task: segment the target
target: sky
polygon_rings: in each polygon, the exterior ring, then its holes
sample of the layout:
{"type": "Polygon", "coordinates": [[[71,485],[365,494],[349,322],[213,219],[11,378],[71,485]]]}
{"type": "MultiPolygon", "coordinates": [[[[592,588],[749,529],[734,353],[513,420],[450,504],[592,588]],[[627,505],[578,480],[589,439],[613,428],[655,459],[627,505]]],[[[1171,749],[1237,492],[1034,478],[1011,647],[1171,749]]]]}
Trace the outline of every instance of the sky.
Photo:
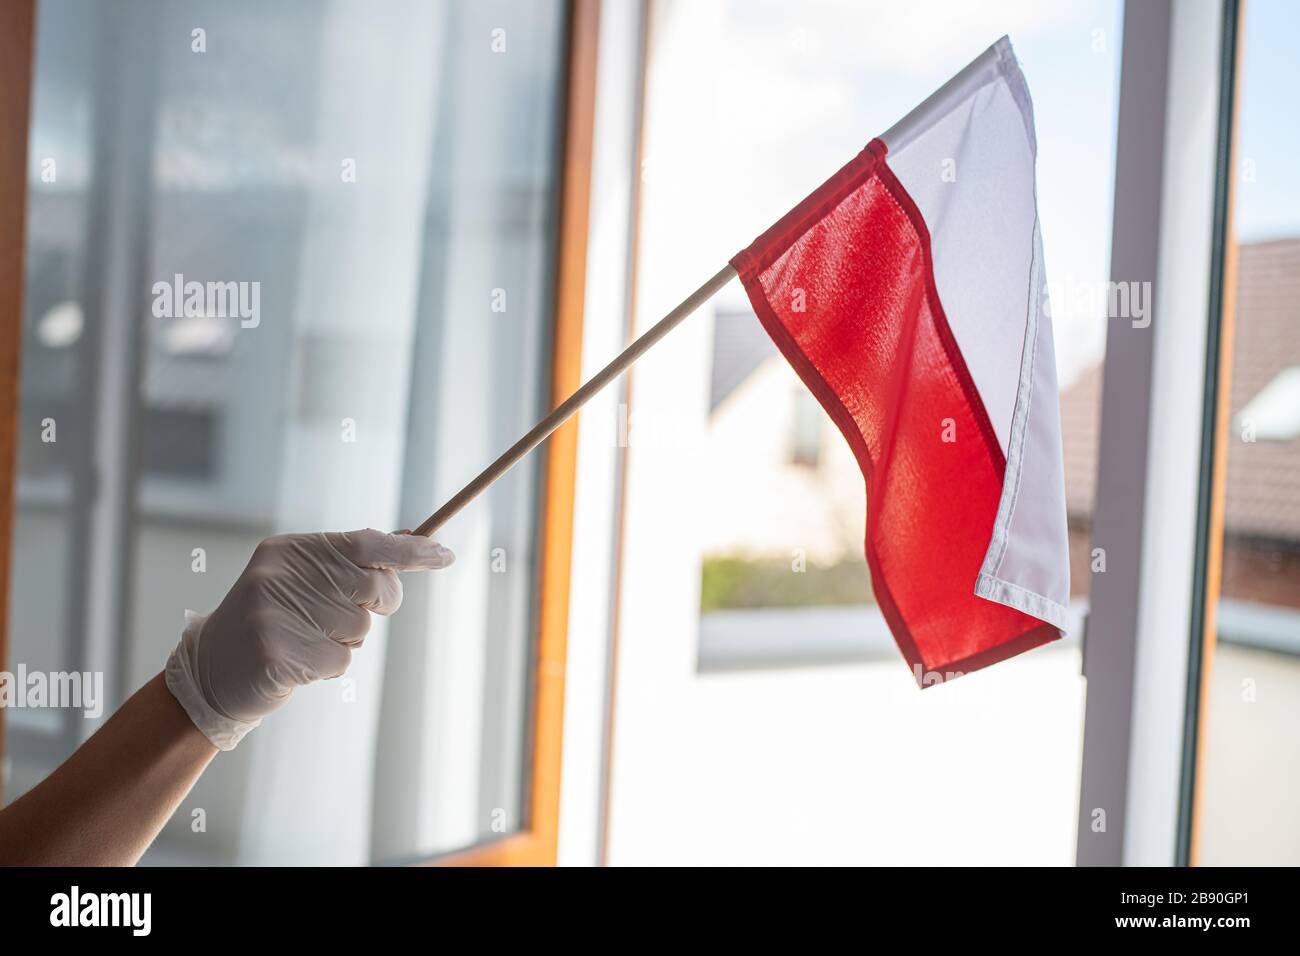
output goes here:
{"type": "Polygon", "coordinates": [[[1235,213],[1237,238],[1245,242],[1300,235],[1300,104],[1300,60],[1295,47],[1300,38],[1300,4],[1292,0],[1247,0],[1238,104],[1238,172],[1235,213]]]}
{"type": "MultiPolygon", "coordinates": [[[[1034,100],[1039,149],[1038,192],[1050,289],[1104,282],[1108,274],[1120,19],[1120,0],[1078,0],[1068,3],[1010,0],[910,0],[905,4],[827,0],[792,4],[778,0],[726,0],[722,26],[724,68],[720,72],[719,141],[736,155],[723,190],[724,221],[736,224],[735,243],[745,244],[1005,32],[1011,37],[1034,100]]],[[[1102,357],[1106,320],[1070,303],[1080,298],[1061,295],[1052,305],[1059,367],[1065,382],[1102,357]]]]}
{"type": "MultiPolygon", "coordinates": [[[[718,214],[733,246],[742,247],[998,37],[1009,33],[1032,93],[1038,137],[1038,192],[1050,291],[1098,287],[1109,278],[1114,161],[1122,13],[1122,0],[909,0],[903,4],[852,0],[724,0],[719,44],[717,148],[728,172],[718,191],[718,214]]],[[[1300,233],[1300,177],[1293,173],[1300,150],[1300,121],[1291,101],[1300,85],[1300,70],[1291,47],[1300,32],[1300,4],[1287,0],[1249,0],[1242,84],[1237,232],[1242,241],[1300,233]]],[[[1103,356],[1107,321],[1082,296],[1056,293],[1052,298],[1057,360],[1063,387],[1103,356]]],[[[744,294],[734,286],[729,293],[741,306],[744,294]]]]}

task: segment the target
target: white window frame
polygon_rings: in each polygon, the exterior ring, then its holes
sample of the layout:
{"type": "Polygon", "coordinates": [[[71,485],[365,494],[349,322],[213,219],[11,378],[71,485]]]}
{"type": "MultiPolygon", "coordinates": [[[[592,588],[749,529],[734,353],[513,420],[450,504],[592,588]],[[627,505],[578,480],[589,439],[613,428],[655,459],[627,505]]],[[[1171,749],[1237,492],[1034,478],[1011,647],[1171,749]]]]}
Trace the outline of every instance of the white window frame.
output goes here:
{"type": "Polygon", "coordinates": [[[1106,572],[1093,575],[1084,661],[1087,695],[1077,851],[1078,865],[1172,865],[1185,861],[1186,787],[1196,722],[1188,719],[1200,677],[1200,629],[1204,614],[1202,501],[1208,433],[1204,426],[1211,377],[1206,357],[1215,354],[1222,291],[1218,282],[1224,223],[1221,179],[1231,84],[1224,81],[1237,14],[1236,0],[1131,0],[1125,7],[1113,219],[1112,281],[1152,281],[1153,315],[1146,329],[1119,318],[1110,320],[1105,361],[1093,546],[1106,551],[1106,572]]]}

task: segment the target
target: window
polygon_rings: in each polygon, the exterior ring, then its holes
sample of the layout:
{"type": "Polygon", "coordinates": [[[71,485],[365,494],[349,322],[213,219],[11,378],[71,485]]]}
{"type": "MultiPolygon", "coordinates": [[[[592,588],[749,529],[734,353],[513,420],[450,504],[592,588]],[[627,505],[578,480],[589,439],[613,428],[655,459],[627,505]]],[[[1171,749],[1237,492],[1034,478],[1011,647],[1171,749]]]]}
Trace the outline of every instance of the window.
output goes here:
{"type": "MultiPolygon", "coordinates": [[[[39,9],[29,169],[20,473],[15,505],[10,661],[32,670],[103,672],[107,712],[162,667],[188,609],[214,608],[261,538],[278,531],[414,526],[538,418],[549,401],[566,18],[565,3],[143,3],[122,7],[44,0],[39,9]]],[[[407,578],[403,614],[377,623],[346,678],[311,687],[210,768],[149,854],[149,862],[352,863],[420,859],[513,833],[526,825],[530,665],[537,616],[540,460],[536,455],[509,473],[444,531],[459,560],[447,575],[407,578]]],[[[7,720],[10,800],[38,781],[96,726],[78,713],[11,711],[7,720]]]]}
{"type": "MultiPolygon", "coordinates": [[[[945,687],[942,698],[919,694],[875,603],[863,554],[864,484],[848,446],[763,335],[738,282],[638,364],[632,386],[633,415],[672,416],[672,443],[631,443],[628,458],[609,847],[613,862],[1071,863],[1075,837],[1083,692],[1077,636],[945,687]],[[663,554],[685,551],[693,561],[664,561],[663,554]]],[[[637,307],[638,324],[654,320],[1001,34],[1010,33],[1034,97],[1039,147],[1038,185],[1061,385],[1072,552],[1073,611],[1081,620],[1087,604],[1110,238],[1121,6],[1113,0],[1008,8],[1003,4],[757,4],[738,1],[719,4],[657,3],[650,41],[637,307]]]]}
{"type": "Polygon", "coordinates": [[[823,426],[825,422],[824,414],[809,392],[804,389],[795,389],[793,401],[790,446],[790,460],[793,464],[808,467],[816,467],[820,461],[823,426]]]}
{"type": "MultiPolygon", "coordinates": [[[[1288,442],[1300,436],[1300,366],[1291,366],[1280,371],[1241,408],[1234,420],[1242,442],[1262,441],[1288,442]]],[[[1251,260],[1257,258],[1252,249],[1251,260]]]]}
{"type": "Polygon", "coordinates": [[[1300,79],[1290,40],[1300,26],[1300,9],[1279,0],[1253,0],[1245,4],[1238,73],[1236,167],[1234,172],[1236,287],[1224,333],[1230,338],[1226,422],[1220,586],[1216,609],[1217,639],[1203,678],[1207,683],[1201,715],[1201,758],[1197,768],[1195,860],[1204,865],[1295,865],[1300,862],[1300,827],[1295,812],[1300,792],[1300,590],[1300,309],[1300,195],[1292,170],[1300,123],[1287,98],[1300,79]]]}

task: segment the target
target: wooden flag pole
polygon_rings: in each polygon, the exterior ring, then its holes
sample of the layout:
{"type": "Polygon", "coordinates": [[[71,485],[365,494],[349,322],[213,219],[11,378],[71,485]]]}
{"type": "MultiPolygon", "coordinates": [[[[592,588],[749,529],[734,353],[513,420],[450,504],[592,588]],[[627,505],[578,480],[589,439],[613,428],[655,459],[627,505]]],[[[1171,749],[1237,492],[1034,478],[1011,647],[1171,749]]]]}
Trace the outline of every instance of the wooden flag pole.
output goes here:
{"type": "Polygon", "coordinates": [[[736,276],[736,270],[728,264],[631,344],[619,355],[538,423],[505,452],[414,530],[414,534],[431,535],[557,429],[591,398],[623,372],[663,337],[736,276]]]}

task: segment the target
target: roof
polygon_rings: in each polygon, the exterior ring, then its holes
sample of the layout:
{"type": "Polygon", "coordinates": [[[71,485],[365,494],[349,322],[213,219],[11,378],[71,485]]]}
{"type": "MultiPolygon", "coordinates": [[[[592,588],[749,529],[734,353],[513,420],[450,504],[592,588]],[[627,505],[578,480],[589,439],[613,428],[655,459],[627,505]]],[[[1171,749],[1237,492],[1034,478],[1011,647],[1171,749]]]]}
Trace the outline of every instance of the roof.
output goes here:
{"type": "Polygon", "coordinates": [[[713,352],[709,409],[710,414],[769,357],[777,354],[776,348],[753,312],[749,310],[720,310],[715,315],[713,339],[713,352]]]}
{"type": "MultiPolygon", "coordinates": [[[[1292,542],[1300,542],[1300,439],[1244,441],[1239,415],[1245,406],[1286,369],[1300,367],[1300,237],[1240,245],[1238,257],[1237,297],[1231,360],[1232,365],[1225,515],[1226,530],[1233,534],[1292,542]]],[[[1062,395],[1062,427],[1065,458],[1067,507],[1072,517],[1085,518],[1091,513],[1095,482],[1101,376],[1100,365],[1085,371],[1062,395]]]]}
{"type": "Polygon", "coordinates": [[[1300,540],[1300,436],[1284,441],[1244,442],[1234,419],[1246,405],[1283,370],[1300,365],[1300,238],[1241,246],[1239,254],[1237,303],[1233,341],[1231,413],[1235,423],[1229,437],[1226,523],[1230,532],[1300,540]]]}

